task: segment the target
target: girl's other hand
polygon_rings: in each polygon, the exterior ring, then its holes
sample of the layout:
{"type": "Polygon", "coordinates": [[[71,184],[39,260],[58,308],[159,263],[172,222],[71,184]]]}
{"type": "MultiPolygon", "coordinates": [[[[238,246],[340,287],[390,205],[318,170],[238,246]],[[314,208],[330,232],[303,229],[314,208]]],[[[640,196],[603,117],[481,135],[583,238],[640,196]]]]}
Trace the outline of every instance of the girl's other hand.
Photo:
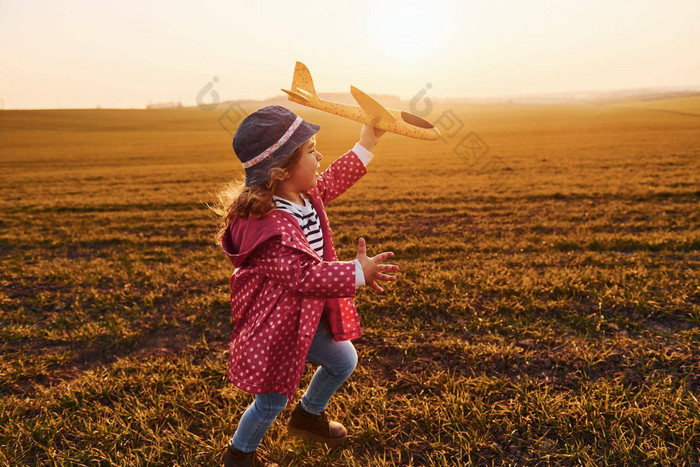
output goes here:
{"type": "Polygon", "coordinates": [[[366,255],[366,244],[364,238],[360,237],[358,241],[358,250],[356,258],[359,260],[364,274],[365,284],[368,285],[378,292],[383,292],[383,290],[376,282],[377,280],[386,281],[396,281],[397,277],[385,274],[383,272],[396,271],[400,270],[397,265],[379,264],[383,261],[394,256],[394,252],[384,252],[371,258],[366,255]]]}
{"type": "Polygon", "coordinates": [[[359,143],[366,149],[371,152],[378,143],[380,138],[385,132],[385,130],[380,130],[375,128],[376,123],[379,121],[379,117],[375,117],[362,127],[360,140],[359,143]]]}

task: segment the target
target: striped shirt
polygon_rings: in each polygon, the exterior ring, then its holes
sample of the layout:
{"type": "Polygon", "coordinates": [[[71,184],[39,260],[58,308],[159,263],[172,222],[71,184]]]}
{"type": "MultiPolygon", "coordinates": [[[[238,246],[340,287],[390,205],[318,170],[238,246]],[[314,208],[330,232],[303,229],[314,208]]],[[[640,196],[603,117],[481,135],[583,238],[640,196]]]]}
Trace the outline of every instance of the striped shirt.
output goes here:
{"type": "Polygon", "coordinates": [[[323,259],[323,249],[324,245],[323,236],[318,215],[308,199],[304,198],[304,205],[302,206],[284,199],[277,196],[273,196],[277,209],[287,212],[293,215],[299,223],[300,226],[312,249],[323,259]]]}

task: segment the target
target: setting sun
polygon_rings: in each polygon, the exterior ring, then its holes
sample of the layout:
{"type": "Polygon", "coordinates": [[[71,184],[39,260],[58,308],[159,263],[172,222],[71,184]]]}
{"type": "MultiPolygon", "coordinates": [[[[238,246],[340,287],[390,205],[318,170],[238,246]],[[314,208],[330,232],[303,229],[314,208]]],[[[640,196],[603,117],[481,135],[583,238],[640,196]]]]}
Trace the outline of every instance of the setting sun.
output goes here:
{"type": "Polygon", "coordinates": [[[369,35],[368,41],[374,45],[392,59],[422,59],[438,48],[450,34],[449,18],[439,4],[428,5],[427,3],[414,1],[405,2],[397,1],[380,2],[372,8],[367,23],[367,27],[369,35]]]}
{"type": "Polygon", "coordinates": [[[462,97],[485,98],[546,93],[697,85],[700,79],[700,60],[690,52],[700,40],[700,30],[696,26],[700,5],[696,0],[678,0],[672,9],[659,0],[646,0],[631,7],[625,2],[536,0],[532,2],[439,0],[429,3],[412,0],[362,0],[349,4],[309,0],[302,6],[289,2],[229,2],[217,0],[192,7],[185,3],[128,0],[119,4],[99,2],[23,2],[17,0],[0,2],[0,38],[6,46],[0,49],[0,63],[7,64],[0,75],[0,108],[142,108],[152,103],[180,102],[185,106],[195,106],[202,88],[215,93],[222,99],[265,99],[278,95],[296,61],[303,61],[322,79],[324,92],[347,92],[350,83],[370,94],[388,94],[407,99],[431,82],[430,97],[462,97]]]}

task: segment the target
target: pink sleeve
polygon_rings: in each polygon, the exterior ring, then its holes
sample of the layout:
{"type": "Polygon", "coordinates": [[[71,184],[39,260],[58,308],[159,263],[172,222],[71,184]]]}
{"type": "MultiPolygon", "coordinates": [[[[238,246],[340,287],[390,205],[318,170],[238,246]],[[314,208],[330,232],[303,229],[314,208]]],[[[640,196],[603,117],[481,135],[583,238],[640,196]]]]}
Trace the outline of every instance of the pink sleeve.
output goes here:
{"type": "Polygon", "coordinates": [[[288,246],[283,245],[278,237],[269,240],[260,245],[250,259],[254,269],[293,292],[320,298],[332,298],[353,297],[355,293],[355,262],[329,261],[320,261],[312,259],[309,255],[288,246]]]}
{"type": "Polygon", "coordinates": [[[317,191],[324,204],[328,203],[339,196],[348,189],[365,174],[367,173],[367,169],[360,159],[353,151],[349,151],[335,161],[323,172],[318,176],[317,185],[314,189],[317,191]]]}

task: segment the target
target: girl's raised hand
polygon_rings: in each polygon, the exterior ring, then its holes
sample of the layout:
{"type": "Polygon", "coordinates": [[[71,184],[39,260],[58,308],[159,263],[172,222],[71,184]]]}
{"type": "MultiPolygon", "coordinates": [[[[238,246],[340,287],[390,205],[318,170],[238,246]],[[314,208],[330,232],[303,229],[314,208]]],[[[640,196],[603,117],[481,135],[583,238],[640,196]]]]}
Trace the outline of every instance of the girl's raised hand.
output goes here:
{"type": "Polygon", "coordinates": [[[385,132],[385,130],[380,130],[375,128],[376,123],[379,121],[379,117],[375,117],[362,127],[360,140],[359,143],[366,149],[371,152],[378,143],[380,138],[385,132]]]}
{"type": "Polygon", "coordinates": [[[396,277],[383,273],[390,271],[399,271],[398,265],[380,264],[383,261],[394,256],[394,252],[383,252],[369,259],[366,253],[366,244],[364,238],[360,237],[358,241],[358,250],[356,258],[360,261],[364,275],[365,283],[380,293],[384,291],[376,282],[377,280],[386,281],[396,281],[396,277]]]}

